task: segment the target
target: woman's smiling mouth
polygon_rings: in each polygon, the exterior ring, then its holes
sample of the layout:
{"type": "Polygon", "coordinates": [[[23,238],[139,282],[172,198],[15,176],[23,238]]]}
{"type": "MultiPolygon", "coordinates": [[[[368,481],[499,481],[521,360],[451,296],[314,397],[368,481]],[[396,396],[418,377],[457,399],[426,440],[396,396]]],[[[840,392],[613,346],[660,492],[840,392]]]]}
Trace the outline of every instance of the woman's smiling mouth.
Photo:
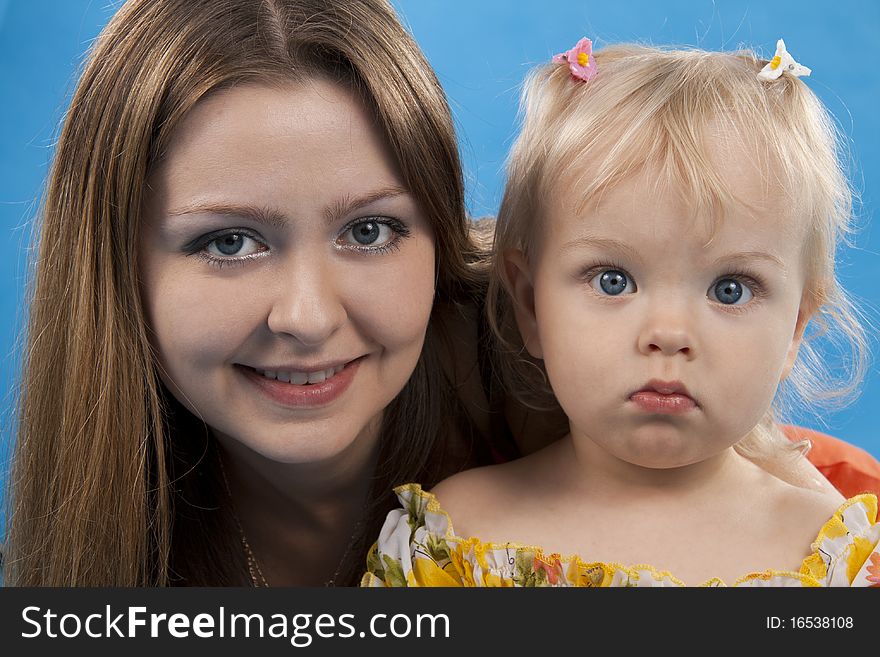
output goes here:
{"type": "Polygon", "coordinates": [[[295,370],[265,369],[254,368],[256,372],[271,380],[276,380],[296,385],[317,384],[331,378],[344,369],[345,364],[308,372],[295,370]]]}
{"type": "Polygon", "coordinates": [[[296,408],[319,408],[332,404],[347,390],[366,356],[362,356],[351,361],[341,363],[313,366],[301,369],[284,366],[273,369],[256,368],[237,364],[236,369],[265,397],[284,406],[296,408]]]}

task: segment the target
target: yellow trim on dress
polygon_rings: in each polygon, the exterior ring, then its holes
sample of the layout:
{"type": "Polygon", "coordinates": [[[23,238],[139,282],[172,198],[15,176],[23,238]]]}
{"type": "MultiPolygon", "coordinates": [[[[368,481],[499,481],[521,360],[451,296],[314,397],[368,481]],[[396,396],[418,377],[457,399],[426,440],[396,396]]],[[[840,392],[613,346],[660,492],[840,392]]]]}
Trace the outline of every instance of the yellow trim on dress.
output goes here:
{"type": "MultiPolygon", "coordinates": [[[[456,544],[462,550],[452,552],[449,557],[465,581],[459,582],[441,569],[420,564],[419,571],[425,569],[426,583],[432,585],[475,586],[474,565],[466,556],[470,551],[482,571],[483,582],[497,585],[512,585],[499,575],[491,572],[485,557],[487,552],[495,550],[509,550],[532,553],[533,564],[546,570],[558,567],[560,572],[571,573],[576,572],[579,576],[566,578],[582,586],[608,586],[616,573],[624,576],[628,582],[638,582],[644,573],[648,574],[657,582],[668,582],[683,587],[687,585],[668,571],[657,569],[649,564],[635,564],[628,566],[615,562],[586,562],[576,554],[562,556],[557,553],[546,554],[543,547],[512,542],[501,543],[483,542],[477,537],[464,538],[455,534],[451,517],[441,506],[436,497],[415,482],[393,488],[398,497],[405,492],[411,493],[417,501],[424,502],[424,511],[444,517],[446,521],[445,540],[456,544]]],[[[799,572],[771,569],[746,574],[735,580],[734,587],[753,580],[767,580],[782,578],[798,581],[804,586],[819,587],[829,571],[818,549],[826,540],[845,537],[849,532],[843,520],[844,511],[860,503],[865,507],[870,524],[877,523],[878,502],[874,494],[862,494],[845,501],[819,531],[811,546],[812,553],[803,560],[799,572]]],[[[861,537],[854,537],[853,541],[858,553],[868,558],[875,546],[861,537]]],[[[702,583],[700,587],[723,587],[728,585],[720,578],[714,577],[702,583]]],[[[847,566],[850,582],[857,573],[861,564],[850,558],[847,566]]],[[[852,550],[845,549],[835,556],[832,565],[842,558],[851,556],[852,550]]],[[[367,572],[361,584],[372,582],[367,572]]],[[[415,560],[413,567],[421,561],[415,560]]]]}

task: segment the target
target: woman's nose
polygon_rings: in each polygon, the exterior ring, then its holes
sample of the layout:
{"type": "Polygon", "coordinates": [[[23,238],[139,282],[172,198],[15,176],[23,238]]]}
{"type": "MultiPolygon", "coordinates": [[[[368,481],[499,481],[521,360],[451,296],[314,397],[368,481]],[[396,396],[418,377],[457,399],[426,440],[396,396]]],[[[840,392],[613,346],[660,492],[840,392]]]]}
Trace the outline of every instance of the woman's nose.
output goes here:
{"type": "Polygon", "coordinates": [[[347,314],[332,274],[329,268],[318,263],[307,264],[303,263],[295,267],[276,284],[278,290],[268,318],[268,324],[272,333],[287,333],[305,346],[317,346],[327,341],[345,322],[347,314]]]}

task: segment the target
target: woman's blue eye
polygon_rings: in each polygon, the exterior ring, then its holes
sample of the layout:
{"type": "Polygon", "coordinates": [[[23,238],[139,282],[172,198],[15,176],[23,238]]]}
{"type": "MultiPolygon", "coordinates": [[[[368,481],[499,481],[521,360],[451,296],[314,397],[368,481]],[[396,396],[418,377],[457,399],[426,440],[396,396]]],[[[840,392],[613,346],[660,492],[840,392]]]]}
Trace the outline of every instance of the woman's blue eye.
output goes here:
{"type": "Polygon", "coordinates": [[[630,294],[634,292],[635,285],[633,281],[629,280],[628,275],[620,270],[608,269],[598,274],[591,279],[590,284],[596,290],[612,296],[617,296],[625,293],[630,294]]]}
{"type": "Polygon", "coordinates": [[[345,246],[351,246],[357,248],[363,248],[378,249],[389,245],[394,242],[397,236],[397,231],[388,223],[378,220],[368,219],[353,224],[347,228],[339,238],[345,246]]]}
{"type": "Polygon", "coordinates": [[[205,246],[209,254],[219,257],[228,256],[239,256],[248,255],[258,252],[260,248],[252,248],[260,246],[258,242],[249,236],[243,233],[228,233],[212,240],[205,246]],[[242,250],[248,242],[252,245],[251,248],[242,250]]]}
{"type": "Polygon", "coordinates": [[[753,294],[751,290],[748,286],[737,280],[732,278],[723,278],[716,282],[710,290],[710,296],[719,302],[726,305],[741,305],[748,302],[753,298],[753,294]]]}
{"type": "Polygon", "coordinates": [[[365,222],[355,226],[351,229],[354,239],[359,243],[363,245],[372,245],[381,235],[380,225],[374,222],[365,222]]]}

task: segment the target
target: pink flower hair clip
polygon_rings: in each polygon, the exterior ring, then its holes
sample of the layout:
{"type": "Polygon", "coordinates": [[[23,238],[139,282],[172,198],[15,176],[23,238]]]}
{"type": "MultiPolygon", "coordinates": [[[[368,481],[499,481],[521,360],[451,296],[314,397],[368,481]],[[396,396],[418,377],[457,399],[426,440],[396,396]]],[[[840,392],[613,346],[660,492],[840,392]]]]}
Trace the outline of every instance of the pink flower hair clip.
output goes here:
{"type": "Polygon", "coordinates": [[[576,45],[569,51],[555,55],[552,59],[553,62],[563,63],[567,63],[570,71],[573,78],[584,81],[588,81],[596,75],[597,67],[592,55],[592,41],[585,37],[578,41],[576,45]]]}

